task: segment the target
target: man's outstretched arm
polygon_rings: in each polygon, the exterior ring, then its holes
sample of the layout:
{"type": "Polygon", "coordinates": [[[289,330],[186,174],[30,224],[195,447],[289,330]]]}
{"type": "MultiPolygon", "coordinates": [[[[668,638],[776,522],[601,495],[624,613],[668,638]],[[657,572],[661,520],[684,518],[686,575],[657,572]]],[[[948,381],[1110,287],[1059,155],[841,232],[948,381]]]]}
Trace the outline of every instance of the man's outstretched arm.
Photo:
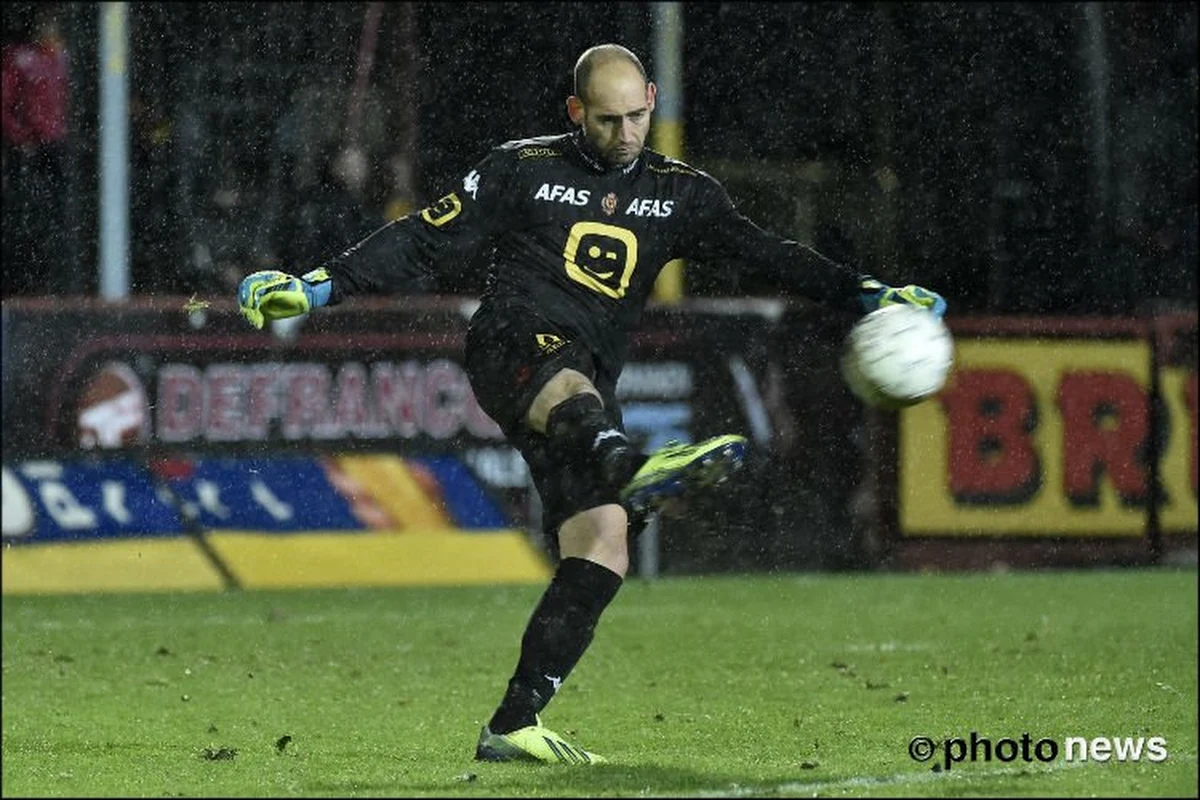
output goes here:
{"type": "Polygon", "coordinates": [[[262,328],[266,321],[297,316],[326,305],[335,305],[354,295],[401,293],[430,280],[436,281],[433,271],[438,255],[448,248],[471,250],[496,232],[504,223],[503,193],[506,181],[506,161],[501,153],[493,153],[465,177],[462,188],[446,195],[427,208],[384,225],[346,251],[299,275],[277,270],[258,271],[244,277],[238,289],[238,302],[243,315],[255,328],[262,328]]]}
{"type": "Polygon", "coordinates": [[[683,241],[684,256],[708,261],[729,260],[745,265],[752,273],[769,281],[782,291],[846,310],[867,313],[885,305],[908,304],[926,308],[940,317],[946,311],[946,301],[937,293],[915,285],[892,287],[867,274],[832,260],[810,247],[766,231],[738,212],[724,188],[714,180],[707,178],[703,194],[702,213],[697,216],[691,232],[683,241]]]}

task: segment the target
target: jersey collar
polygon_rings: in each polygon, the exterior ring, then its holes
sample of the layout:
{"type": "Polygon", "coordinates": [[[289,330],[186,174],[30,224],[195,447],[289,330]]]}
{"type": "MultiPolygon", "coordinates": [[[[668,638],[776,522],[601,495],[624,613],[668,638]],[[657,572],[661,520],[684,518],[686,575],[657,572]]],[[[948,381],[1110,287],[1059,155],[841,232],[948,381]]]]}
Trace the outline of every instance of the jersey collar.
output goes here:
{"type": "Polygon", "coordinates": [[[576,129],[571,135],[570,139],[581,158],[589,168],[598,173],[610,173],[619,172],[627,176],[636,170],[642,161],[642,153],[631,163],[623,167],[612,167],[605,165],[589,144],[581,129],[576,129]]]}

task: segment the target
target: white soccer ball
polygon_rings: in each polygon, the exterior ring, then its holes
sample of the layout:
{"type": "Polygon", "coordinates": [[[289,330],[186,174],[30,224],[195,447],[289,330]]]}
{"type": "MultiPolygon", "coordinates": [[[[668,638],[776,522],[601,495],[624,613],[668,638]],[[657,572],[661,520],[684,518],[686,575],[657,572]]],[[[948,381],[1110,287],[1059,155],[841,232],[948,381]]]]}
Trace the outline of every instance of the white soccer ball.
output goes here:
{"type": "Polygon", "coordinates": [[[953,341],[945,322],[929,311],[912,305],[896,304],[883,307],[863,316],[852,328],[847,338],[841,363],[843,377],[854,395],[867,404],[878,408],[895,409],[913,405],[937,393],[944,385],[953,362],[953,341]]]}

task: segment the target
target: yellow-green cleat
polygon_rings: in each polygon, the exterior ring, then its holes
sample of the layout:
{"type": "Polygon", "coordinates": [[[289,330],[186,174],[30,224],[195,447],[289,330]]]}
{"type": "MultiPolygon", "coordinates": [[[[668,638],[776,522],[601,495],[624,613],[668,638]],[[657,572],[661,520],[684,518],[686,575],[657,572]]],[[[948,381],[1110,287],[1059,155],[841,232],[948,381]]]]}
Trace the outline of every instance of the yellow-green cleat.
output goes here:
{"type": "Polygon", "coordinates": [[[737,435],[723,435],[692,445],[685,445],[671,442],[653,453],[624,488],[620,495],[623,503],[638,512],[652,510],[666,500],[693,489],[717,485],[724,482],[730,474],[741,467],[747,446],[747,438],[737,435]]]}
{"type": "Polygon", "coordinates": [[[474,760],[495,762],[520,761],[582,765],[607,763],[607,759],[567,742],[558,734],[542,726],[540,716],[534,725],[525,727],[506,734],[495,734],[485,725],[481,730],[474,760]]]}

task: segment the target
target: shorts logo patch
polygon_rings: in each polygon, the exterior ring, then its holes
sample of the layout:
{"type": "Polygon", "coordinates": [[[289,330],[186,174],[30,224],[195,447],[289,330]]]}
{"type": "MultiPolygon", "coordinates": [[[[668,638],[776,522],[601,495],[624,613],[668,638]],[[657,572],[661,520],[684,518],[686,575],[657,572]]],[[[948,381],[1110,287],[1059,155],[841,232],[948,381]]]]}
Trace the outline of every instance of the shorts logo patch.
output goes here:
{"type": "Polygon", "coordinates": [[[560,337],[554,334],[546,333],[535,334],[536,342],[545,355],[552,353],[564,346],[566,342],[560,337]]]}

